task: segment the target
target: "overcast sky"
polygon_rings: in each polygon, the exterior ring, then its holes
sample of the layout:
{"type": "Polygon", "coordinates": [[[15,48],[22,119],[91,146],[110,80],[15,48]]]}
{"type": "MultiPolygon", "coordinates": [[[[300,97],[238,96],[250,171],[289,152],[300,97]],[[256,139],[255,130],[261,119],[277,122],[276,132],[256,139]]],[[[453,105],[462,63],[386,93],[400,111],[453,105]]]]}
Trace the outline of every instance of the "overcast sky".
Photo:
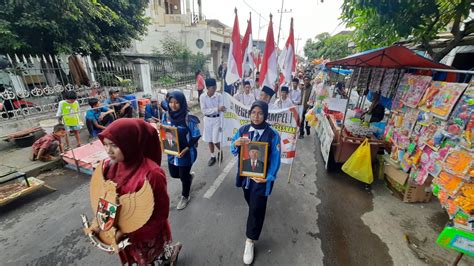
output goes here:
{"type": "MultiPolygon", "coordinates": [[[[302,50],[307,39],[312,38],[318,34],[324,32],[335,34],[344,29],[346,29],[339,19],[340,13],[340,6],[344,0],[325,0],[323,4],[318,0],[285,0],[283,10],[292,10],[292,13],[284,13],[283,15],[279,46],[282,47],[285,43],[289,33],[290,21],[292,16],[294,19],[295,43],[298,47],[298,53],[303,54],[302,50]],[[298,43],[297,38],[301,38],[298,43]]],[[[249,12],[252,12],[252,27],[254,40],[258,39],[259,20],[255,10],[264,17],[260,21],[260,39],[265,39],[268,26],[269,14],[273,14],[274,33],[276,42],[278,34],[278,27],[280,19],[280,15],[277,11],[281,9],[281,0],[202,0],[203,8],[203,12],[207,19],[217,19],[231,27],[233,26],[234,15],[233,11],[236,6],[238,9],[240,33],[244,35],[246,29],[249,12]]]]}

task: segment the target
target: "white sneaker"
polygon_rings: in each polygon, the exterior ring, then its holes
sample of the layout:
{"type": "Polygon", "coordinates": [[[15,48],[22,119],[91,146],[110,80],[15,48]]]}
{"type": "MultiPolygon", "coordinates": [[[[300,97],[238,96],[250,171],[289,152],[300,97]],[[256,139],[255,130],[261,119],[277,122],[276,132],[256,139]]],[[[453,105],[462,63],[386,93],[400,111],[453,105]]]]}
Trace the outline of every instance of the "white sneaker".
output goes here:
{"type": "Polygon", "coordinates": [[[251,242],[247,240],[245,244],[245,248],[244,252],[243,259],[244,264],[248,265],[252,264],[254,256],[254,242],[251,242]]]}
{"type": "Polygon", "coordinates": [[[187,198],[183,196],[181,196],[181,198],[178,204],[177,205],[177,210],[182,210],[187,207],[188,203],[190,199],[190,196],[187,197],[187,198]]]}

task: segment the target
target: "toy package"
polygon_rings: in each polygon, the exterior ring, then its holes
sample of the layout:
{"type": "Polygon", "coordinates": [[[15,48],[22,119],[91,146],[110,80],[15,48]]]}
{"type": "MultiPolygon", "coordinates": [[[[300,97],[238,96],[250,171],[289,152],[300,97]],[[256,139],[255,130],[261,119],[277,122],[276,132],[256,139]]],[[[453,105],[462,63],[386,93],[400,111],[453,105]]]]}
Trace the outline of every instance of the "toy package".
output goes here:
{"type": "Polygon", "coordinates": [[[430,76],[425,76],[411,75],[408,79],[408,83],[409,87],[407,91],[406,91],[402,100],[405,105],[413,108],[417,107],[418,104],[422,98],[432,79],[430,76]]]}

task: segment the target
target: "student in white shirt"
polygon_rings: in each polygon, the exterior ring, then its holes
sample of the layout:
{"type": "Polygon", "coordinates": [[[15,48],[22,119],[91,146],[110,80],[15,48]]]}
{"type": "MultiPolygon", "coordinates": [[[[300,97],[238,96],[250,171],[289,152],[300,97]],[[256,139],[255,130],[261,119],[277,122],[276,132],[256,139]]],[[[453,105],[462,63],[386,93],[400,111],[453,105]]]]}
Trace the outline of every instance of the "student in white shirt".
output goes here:
{"type": "Polygon", "coordinates": [[[269,110],[279,109],[278,108],[274,103],[271,103],[271,100],[275,92],[273,89],[265,85],[262,88],[260,95],[259,100],[266,102],[268,105],[269,110]]]}
{"type": "Polygon", "coordinates": [[[288,96],[289,91],[289,87],[285,86],[282,86],[280,92],[280,98],[276,100],[275,105],[276,105],[278,109],[282,109],[287,108],[294,106],[293,102],[291,100],[288,96]]]}
{"type": "Polygon", "coordinates": [[[223,98],[221,94],[216,92],[216,80],[211,78],[205,81],[207,89],[206,93],[201,94],[200,99],[200,105],[202,113],[205,115],[204,120],[203,140],[208,143],[211,154],[211,157],[208,163],[208,167],[214,165],[217,161],[215,153],[215,147],[217,148],[217,152],[220,160],[222,160],[222,153],[220,147],[220,143],[222,131],[221,124],[221,120],[223,116],[222,112],[225,112],[225,106],[223,106],[223,98]]]}
{"type": "Polygon", "coordinates": [[[251,106],[256,99],[253,93],[251,93],[251,86],[250,81],[245,81],[244,84],[244,90],[241,92],[240,92],[234,96],[237,100],[246,106],[251,106]]]}
{"type": "Polygon", "coordinates": [[[289,96],[294,105],[301,105],[301,91],[298,86],[299,86],[299,80],[298,78],[294,78],[292,81],[292,87],[289,94],[290,94],[289,96]]]}

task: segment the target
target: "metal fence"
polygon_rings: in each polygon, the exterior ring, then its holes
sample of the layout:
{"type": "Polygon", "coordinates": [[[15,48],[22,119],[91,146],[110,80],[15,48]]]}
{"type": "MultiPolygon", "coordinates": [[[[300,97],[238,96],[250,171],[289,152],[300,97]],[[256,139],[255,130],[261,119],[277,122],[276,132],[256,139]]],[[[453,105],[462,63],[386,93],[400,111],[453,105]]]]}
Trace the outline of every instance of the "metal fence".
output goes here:
{"type": "Polygon", "coordinates": [[[73,79],[69,65],[67,56],[39,55],[6,55],[7,62],[6,66],[0,70],[0,122],[5,120],[16,119],[21,119],[31,115],[55,111],[59,101],[63,100],[65,92],[70,91],[75,91],[77,95],[80,104],[87,104],[86,99],[92,95],[97,94],[99,87],[97,83],[82,84],[73,79]]]}
{"type": "MultiPolygon", "coordinates": [[[[96,97],[103,101],[108,97],[108,91],[112,88],[118,89],[124,94],[132,94],[139,91],[139,79],[142,74],[133,62],[137,57],[128,57],[118,56],[111,59],[102,59],[95,61],[77,56],[59,55],[6,55],[4,62],[0,62],[0,124],[6,121],[22,119],[41,114],[57,111],[59,101],[64,100],[64,94],[68,91],[75,91],[80,105],[87,105],[87,100],[92,97],[96,97]]],[[[181,60],[173,60],[152,56],[142,58],[149,62],[151,83],[155,92],[164,89],[170,89],[189,84],[194,82],[194,70],[189,62],[181,60]]]]}

